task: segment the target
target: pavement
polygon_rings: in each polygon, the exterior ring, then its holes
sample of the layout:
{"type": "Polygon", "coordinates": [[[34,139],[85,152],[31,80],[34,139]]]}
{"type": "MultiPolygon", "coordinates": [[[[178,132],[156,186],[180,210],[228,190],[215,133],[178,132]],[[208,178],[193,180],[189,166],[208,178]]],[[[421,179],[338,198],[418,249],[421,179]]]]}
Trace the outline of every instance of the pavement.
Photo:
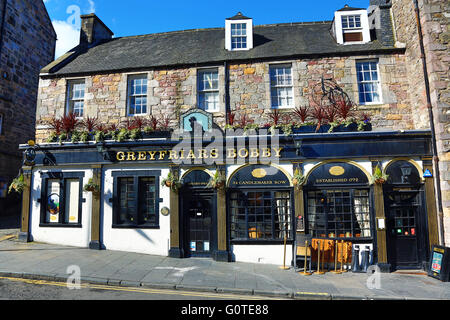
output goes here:
{"type": "Polygon", "coordinates": [[[251,263],[231,262],[233,263],[218,262],[204,258],[177,259],[161,256],[105,250],[95,250],[34,242],[24,243],[17,240],[18,229],[7,227],[2,223],[0,227],[0,277],[23,278],[66,282],[69,276],[73,275],[73,270],[79,270],[81,282],[107,285],[195,291],[285,298],[290,299],[343,300],[450,300],[450,282],[442,282],[426,275],[424,271],[415,270],[389,273],[372,274],[347,272],[340,274],[326,273],[322,275],[314,274],[307,276],[300,274],[293,269],[283,270],[279,266],[251,263]]]}

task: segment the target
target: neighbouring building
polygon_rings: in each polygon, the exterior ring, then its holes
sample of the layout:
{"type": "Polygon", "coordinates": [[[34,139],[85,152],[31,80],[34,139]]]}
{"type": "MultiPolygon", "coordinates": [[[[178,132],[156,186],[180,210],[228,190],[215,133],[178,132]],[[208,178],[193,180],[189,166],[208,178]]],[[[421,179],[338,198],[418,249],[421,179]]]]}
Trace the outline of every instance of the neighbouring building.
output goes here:
{"type": "MultiPolygon", "coordinates": [[[[353,260],[378,265],[384,270],[404,268],[422,268],[427,265],[432,246],[444,242],[448,213],[446,157],[448,122],[445,107],[444,69],[436,76],[431,69],[449,67],[438,62],[449,58],[445,33],[425,41],[428,57],[433,117],[427,108],[425,78],[422,71],[413,1],[371,1],[369,9],[346,6],[335,11],[331,21],[260,25],[241,13],[225,19],[223,28],[200,29],[116,38],[113,33],[95,14],[83,15],[79,46],[42,69],[40,74],[35,145],[21,145],[25,155],[24,177],[28,187],[24,190],[21,239],[100,249],[129,251],[182,258],[204,256],[221,261],[241,261],[293,265],[307,240],[312,247],[314,262],[321,247],[324,266],[332,267],[335,261],[349,269],[353,260]],[[439,173],[435,167],[437,156],[441,157],[439,173]]],[[[445,8],[426,4],[418,13],[424,15],[423,29],[442,27],[445,8]]]]}
{"type": "Polygon", "coordinates": [[[0,85],[0,216],[13,214],[20,215],[20,198],[15,194],[8,195],[8,186],[22,166],[22,151],[18,150],[20,144],[35,137],[36,104],[40,70],[54,60],[55,52],[56,35],[44,4],[42,0],[1,0],[0,5],[0,70],[1,74],[0,85]]]}

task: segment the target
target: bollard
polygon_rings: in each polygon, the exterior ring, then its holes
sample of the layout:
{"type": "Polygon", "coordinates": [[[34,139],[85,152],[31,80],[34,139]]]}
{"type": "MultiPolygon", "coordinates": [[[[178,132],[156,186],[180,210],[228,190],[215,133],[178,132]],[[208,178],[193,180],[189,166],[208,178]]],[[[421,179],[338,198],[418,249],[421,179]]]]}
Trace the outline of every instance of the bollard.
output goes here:
{"type": "MultiPolygon", "coordinates": [[[[320,274],[318,275],[325,274],[325,272],[320,270],[320,266],[321,250],[321,240],[318,240],[318,254],[317,271],[316,270],[315,274],[320,274]]],[[[322,260],[323,262],[323,257],[322,260]]]]}
{"type": "Polygon", "coordinates": [[[335,259],[334,266],[335,264],[335,269],[330,272],[337,274],[343,273],[337,269],[337,264],[338,258],[337,260],[338,252],[338,242],[339,241],[335,240],[335,252],[334,257],[335,255],[335,259]]]}
{"type": "Polygon", "coordinates": [[[353,248],[352,253],[352,272],[361,272],[361,268],[359,262],[359,245],[355,245],[353,248]]]}
{"type": "Polygon", "coordinates": [[[342,240],[341,247],[341,271],[340,269],[341,273],[343,273],[348,272],[347,267],[346,265],[346,269],[343,269],[344,261],[344,240],[342,240]]]}
{"type": "Polygon", "coordinates": [[[369,266],[369,260],[370,248],[369,246],[365,246],[365,250],[360,254],[362,254],[361,271],[366,272],[369,266]]]}

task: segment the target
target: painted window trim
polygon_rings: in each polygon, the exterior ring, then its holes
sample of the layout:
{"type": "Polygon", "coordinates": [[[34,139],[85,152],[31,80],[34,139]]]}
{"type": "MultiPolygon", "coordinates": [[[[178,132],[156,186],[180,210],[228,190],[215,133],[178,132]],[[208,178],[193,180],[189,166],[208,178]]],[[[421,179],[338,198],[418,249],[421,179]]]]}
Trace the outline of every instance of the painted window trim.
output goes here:
{"type": "Polygon", "coordinates": [[[382,83],[380,68],[379,59],[361,59],[355,61],[356,78],[357,90],[357,95],[358,101],[360,105],[370,106],[381,105],[383,104],[382,83]],[[363,63],[366,62],[376,62],[377,66],[377,77],[378,75],[377,88],[379,97],[379,101],[375,102],[362,102],[361,103],[359,93],[360,95],[359,86],[360,82],[358,80],[358,69],[357,67],[358,63],[363,63]]]}
{"type": "Polygon", "coordinates": [[[249,50],[253,48],[253,20],[251,19],[244,19],[242,20],[225,20],[225,49],[229,51],[245,51],[249,50]],[[232,45],[231,26],[233,24],[246,24],[246,48],[236,48],[232,49],[232,45]]]}
{"type": "Polygon", "coordinates": [[[368,20],[368,15],[367,10],[363,10],[347,11],[336,11],[334,19],[333,28],[334,35],[338,44],[347,45],[360,44],[367,43],[371,41],[369,21],[368,20]],[[352,29],[344,29],[342,26],[342,16],[358,16],[359,14],[362,28],[352,29]],[[362,34],[362,41],[357,41],[345,42],[343,35],[345,31],[353,31],[356,30],[361,30],[362,34]]]}
{"type": "Polygon", "coordinates": [[[126,105],[126,112],[128,117],[131,117],[144,116],[149,114],[148,95],[148,88],[149,90],[148,81],[148,75],[144,73],[145,74],[128,74],[127,77],[127,88],[126,92],[127,96],[126,105]],[[131,94],[131,81],[138,78],[139,78],[147,80],[147,86],[146,90],[147,90],[146,94],[134,95],[135,96],[145,97],[147,98],[146,107],[146,112],[144,113],[130,113],[131,99],[132,95],[131,94]]]}
{"type": "Polygon", "coordinates": [[[67,80],[66,91],[66,100],[65,113],[68,114],[72,112],[73,112],[73,108],[72,101],[82,101],[83,103],[82,115],[81,116],[77,116],[77,119],[81,119],[84,117],[85,111],[85,106],[86,86],[86,79],[84,78],[78,78],[74,79],[69,79],[67,80]],[[73,86],[74,84],[78,84],[82,82],[85,86],[84,90],[83,99],[71,99],[71,97],[73,90],[73,86]]]}
{"type": "Polygon", "coordinates": [[[294,70],[293,63],[291,62],[284,63],[280,62],[281,63],[275,63],[269,64],[269,100],[270,108],[273,109],[291,109],[295,108],[295,87],[294,70]],[[271,81],[271,72],[272,68],[276,68],[279,67],[289,67],[291,71],[291,84],[287,86],[286,85],[273,87],[271,81]],[[292,104],[287,106],[274,106],[272,103],[272,88],[292,88],[291,92],[292,104]]]}
{"type": "Polygon", "coordinates": [[[53,171],[41,173],[41,195],[39,200],[40,204],[40,220],[39,227],[48,227],[71,228],[82,228],[82,205],[86,200],[83,196],[83,181],[85,174],[84,172],[70,172],[53,171]],[[58,223],[45,222],[46,212],[47,187],[49,179],[58,179],[60,184],[60,188],[59,192],[60,198],[60,221],[64,221],[65,215],[65,186],[66,188],[65,180],[72,179],[79,179],[79,189],[78,212],[78,221],[75,223],[58,222],[58,223]]]}
{"type": "Polygon", "coordinates": [[[196,78],[197,94],[198,108],[205,111],[206,112],[213,113],[220,112],[222,108],[221,97],[221,78],[220,71],[218,67],[212,67],[208,68],[201,68],[197,69],[197,80],[196,78]],[[207,72],[209,71],[213,71],[217,73],[218,81],[218,85],[217,89],[214,89],[200,90],[200,80],[201,80],[200,76],[203,72],[207,72]],[[203,109],[200,105],[200,97],[202,93],[209,93],[207,92],[212,92],[217,93],[218,99],[217,109],[211,110],[203,109]]]}
{"type": "Polygon", "coordinates": [[[159,203],[164,200],[160,197],[160,182],[161,170],[130,170],[128,171],[112,171],[113,183],[113,196],[110,201],[112,201],[112,229],[160,229],[160,220],[159,203]],[[133,178],[135,185],[137,180],[142,177],[155,177],[155,210],[156,220],[155,224],[151,225],[138,225],[140,224],[133,225],[127,224],[125,225],[117,223],[117,216],[119,209],[118,178],[127,178],[125,177],[133,178]]]}

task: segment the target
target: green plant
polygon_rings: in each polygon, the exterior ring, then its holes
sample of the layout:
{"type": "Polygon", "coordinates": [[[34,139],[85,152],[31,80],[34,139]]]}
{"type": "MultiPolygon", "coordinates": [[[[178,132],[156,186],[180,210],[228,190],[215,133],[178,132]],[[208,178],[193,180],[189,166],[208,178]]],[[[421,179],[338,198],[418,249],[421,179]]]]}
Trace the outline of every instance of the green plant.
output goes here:
{"type": "Polygon", "coordinates": [[[372,176],[371,177],[371,184],[377,183],[378,184],[382,184],[386,182],[389,176],[382,172],[381,168],[377,165],[372,176]]]}
{"type": "Polygon", "coordinates": [[[8,188],[8,193],[10,193],[13,191],[20,193],[22,193],[26,186],[26,183],[25,183],[23,174],[20,174],[18,177],[14,178],[10,185],[9,190],[8,188]]]}
{"type": "Polygon", "coordinates": [[[120,129],[115,137],[115,140],[119,142],[121,142],[129,138],[129,131],[125,128],[121,128],[123,129],[120,129]]]}
{"type": "Polygon", "coordinates": [[[92,192],[94,194],[99,194],[100,192],[100,186],[97,184],[93,182],[93,178],[91,178],[87,181],[89,182],[83,186],[83,190],[87,192],[92,192]]]}
{"type": "Polygon", "coordinates": [[[103,142],[105,139],[105,133],[102,131],[97,131],[94,136],[95,140],[98,144],[98,142],[103,142]]]}
{"type": "Polygon", "coordinates": [[[259,124],[249,123],[247,124],[243,127],[244,133],[246,133],[250,130],[255,130],[259,128],[259,124]]]}
{"type": "Polygon", "coordinates": [[[67,140],[67,134],[63,132],[63,133],[60,134],[58,138],[60,144],[62,144],[62,142],[67,140]]]}
{"type": "Polygon", "coordinates": [[[47,137],[47,142],[51,143],[52,142],[56,142],[58,139],[58,134],[56,132],[52,132],[48,138],[47,137]]]}
{"type": "Polygon", "coordinates": [[[216,170],[215,174],[211,177],[207,185],[206,184],[206,188],[210,188],[219,189],[223,188],[225,186],[225,182],[226,180],[223,174],[218,170],[216,170]]]}
{"type": "Polygon", "coordinates": [[[72,132],[71,137],[71,141],[72,143],[76,143],[80,141],[80,136],[81,136],[80,132],[75,130],[75,131],[72,132]]]}
{"type": "Polygon", "coordinates": [[[80,141],[84,143],[88,142],[90,137],[90,136],[89,132],[83,131],[80,135],[80,141]]]}
{"type": "Polygon", "coordinates": [[[296,168],[294,172],[293,178],[292,180],[294,187],[299,188],[304,183],[306,179],[299,169],[300,168],[296,168]]]}
{"type": "Polygon", "coordinates": [[[129,138],[133,140],[137,140],[141,138],[142,138],[142,133],[140,129],[138,128],[134,128],[136,129],[132,129],[129,134],[129,138]]]}
{"type": "Polygon", "coordinates": [[[176,191],[181,187],[181,183],[177,177],[171,172],[169,170],[167,177],[162,180],[161,185],[169,188],[174,191],[176,191]]]}
{"type": "Polygon", "coordinates": [[[334,129],[340,125],[340,123],[336,121],[332,122],[329,123],[330,127],[328,131],[328,133],[330,133],[334,131],[334,129]]]}

